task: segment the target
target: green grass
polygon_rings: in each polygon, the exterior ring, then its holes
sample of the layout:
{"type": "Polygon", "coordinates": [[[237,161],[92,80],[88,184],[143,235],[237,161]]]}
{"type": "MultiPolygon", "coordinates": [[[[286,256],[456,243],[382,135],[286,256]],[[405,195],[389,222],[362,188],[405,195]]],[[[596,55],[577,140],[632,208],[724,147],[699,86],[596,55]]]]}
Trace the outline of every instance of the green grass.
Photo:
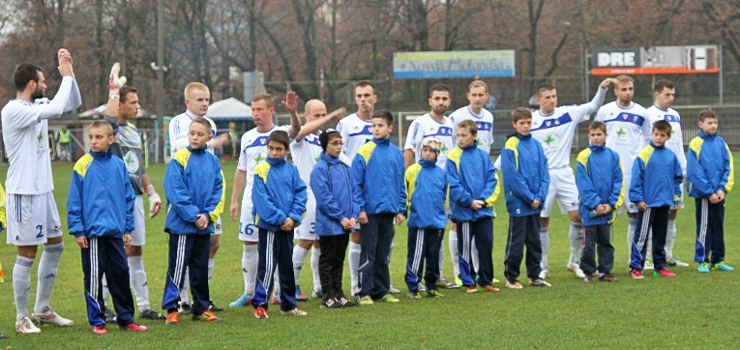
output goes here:
{"type": "MultiPolygon", "coordinates": [[[[14,332],[14,311],[11,275],[15,253],[14,247],[0,243],[0,254],[3,258],[6,282],[0,286],[0,331],[11,338],[0,341],[4,349],[37,349],[48,348],[71,349],[94,348],[116,349],[161,348],[204,349],[231,348],[302,349],[445,349],[449,348],[546,349],[642,349],[669,348],[723,349],[738,347],[737,312],[740,306],[738,273],[697,274],[694,267],[676,269],[677,279],[660,279],[649,276],[643,281],[629,280],[626,238],[626,219],[620,218],[614,228],[615,274],[620,280],[617,284],[595,283],[587,286],[564,268],[568,254],[567,217],[557,215],[552,218],[550,260],[553,289],[527,288],[493,294],[468,295],[460,290],[441,290],[447,296],[442,299],[403,300],[397,305],[382,304],[343,310],[320,310],[318,301],[312,300],[301,304],[311,315],[303,318],[281,316],[275,307],[270,308],[268,320],[254,320],[251,308],[229,309],[219,314],[225,321],[220,324],[195,323],[186,318],[180,327],[167,327],[161,322],[139,320],[151,329],[142,335],[113,330],[105,337],[93,336],[86,318],[79,250],[72,236],[65,236],[66,247],[51,303],[59,313],[76,321],[73,328],[42,327],[41,335],[19,335],[14,332]]],[[[241,244],[237,238],[238,223],[225,219],[222,241],[211,286],[211,296],[218,305],[225,306],[242,293],[241,244]]],[[[159,308],[166,269],[167,253],[163,214],[147,222],[147,244],[144,250],[144,261],[148,274],[151,305],[159,308]]],[[[679,215],[676,254],[686,261],[692,260],[695,232],[693,200],[687,200],[687,207],[679,215]]],[[[737,235],[739,199],[730,193],[726,218],[726,242],[729,262],[737,267],[740,241],[737,235]]],[[[494,260],[496,276],[502,280],[503,259],[508,220],[503,199],[499,197],[495,230],[494,260]]],[[[401,225],[398,229],[391,267],[392,283],[406,292],[402,277],[405,270],[406,228],[401,225]]],[[[66,225],[65,207],[71,164],[54,165],[56,196],[62,220],[66,225]]],[[[164,165],[154,165],[148,170],[161,195],[164,165]]],[[[300,281],[308,293],[311,289],[311,275],[307,261],[300,281]]],[[[235,163],[224,163],[227,182],[231,186],[235,163]]],[[[444,275],[453,276],[447,256],[444,275]]],[[[350,286],[345,268],[345,290],[350,286]]],[[[33,275],[33,296],[37,284],[33,275]]]]}

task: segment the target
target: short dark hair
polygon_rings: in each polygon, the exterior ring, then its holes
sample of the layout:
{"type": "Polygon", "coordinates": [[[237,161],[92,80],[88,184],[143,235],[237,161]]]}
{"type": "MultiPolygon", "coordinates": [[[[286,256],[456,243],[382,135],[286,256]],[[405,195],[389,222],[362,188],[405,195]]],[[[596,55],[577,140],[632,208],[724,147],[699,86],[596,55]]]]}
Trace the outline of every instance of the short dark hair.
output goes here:
{"type": "Polygon", "coordinates": [[[445,91],[449,93],[451,93],[451,92],[450,88],[447,85],[439,83],[437,84],[435,84],[430,88],[429,93],[430,98],[434,92],[437,91],[445,91]]]}
{"type": "Polygon", "coordinates": [[[664,88],[674,89],[675,85],[670,80],[664,79],[660,79],[655,83],[654,88],[654,92],[662,92],[664,88]]]}
{"type": "Polygon", "coordinates": [[[705,109],[700,112],[698,116],[699,120],[699,121],[703,122],[707,119],[719,119],[717,114],[713,110],[707,109],[705,109]]]}
{"type": "Polygon", "coordinates": [[[100,119],[102,120],[96,120],[92,122],[89,126],[90,130],[92,128],[102,128],[106,129],[108,136],[113,136],[113,127],[108,121],[100,119]]]}
{"type": "Polygon", "coordinates": [[[358,87],[366,87],[368,86],[372,88],[373,90],[373,94],[376,94],[376,90],[375,86],[372,82],[368,81],[360,81],[354,86],[354,90],[355,92],[358,87]]]}
{"type": "Polygon", "coordinates": [[[21,91],[25,89],[30,81],[34,81],[38,83],[39,76],[39,72],[42,72],[42,69],[37,65],[24,63],[17,66],[14,73],[14,84],[17,91],[21,91]]]}
{"type": "Polygon", "coordinates": [[[545,91],[556,90],[555,86],[549,83],[543,83],[538,86],[536,90],[536,95],[539,97],[540,94],[545,91]]]}
{"type": "Polygon", "coordinates": [[[531,112],[530,108],[524,107],[518,107],[512,111],[512,121],[515,123],[523,119],[532,119],[531,112]]]}
{"type": "Polygon", "coordinates": [[[127,98],[129,94],[134,93],[138,93],[138,89],[132,86],[127,85],[122,87],[119,90],[119,102],[123,103],[127,101],[127,98]]]}
{"type": "Polygon", "coordinates": [[[193,124],[199,124],[204,126],[209,132],[209,135],[212,130],[212,127],[209,121],[204,117],[197,117],[191,122],[191,126],[193,124]]]}
{"type": "Polygon", "coordinates": [[[605,135],[606,133],[606,126],[603,122],[599,121],[593,121],[589,126],[589,131],[594,130],[601,130],[605,135]]]}
{"type": "Polygon", "coordinates": [[[341,135],[337,130],[333,129],[327,129],[319,135],[319,139],[320,145],[323,151],[325,152],[329,143],[332,140],[336,138],[340,138],[341,140],[341,135]]]}
{"type": "Polygon", "coordinates": [[[392,113],[387,110],[378,110],[380,111],[375,111],[372,116],[372,119],[380,118],[384,120],[385,120],[388,125],[393,125],[393,123],[394,119],[392,113]]]}
{"type": "Polygon", "coordinates": [[[462,128],[466,129],[473,135],[477,135],[478,128],[476,123],[474,121],[467,119],[469,120],[464,120],[457,124],[457,129],[462,128]]]}
{"type": "Polygon", "coordinates": [[[288,150],[289,146],[290,140],[289,136],[287,132],[282,130],[274,130],[270,135],[268,139],[268,143],[272,141],[273,142],[277,142],[283,144],[288,150]]]}
{"type": "Polygon", "coordinates": [[[672,130],[670,123],[664,120],[658,120],[660,121],[656,121],[653,125],[653,130],[657,130],[659,131],[666,132],[670,134],[672,130]]]}

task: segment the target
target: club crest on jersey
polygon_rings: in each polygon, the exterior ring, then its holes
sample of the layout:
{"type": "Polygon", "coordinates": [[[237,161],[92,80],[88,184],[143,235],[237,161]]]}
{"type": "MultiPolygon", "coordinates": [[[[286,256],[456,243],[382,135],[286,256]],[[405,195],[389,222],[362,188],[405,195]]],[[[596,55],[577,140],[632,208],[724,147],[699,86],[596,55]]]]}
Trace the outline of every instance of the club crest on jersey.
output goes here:
{"type": "Polygon", "coordinates": [[[259,140],[260,144],[264,145],[266,143],[267,139],[266,138],[262,138],[259,140]]]}
{"type": "Polygon", "coordinates": [[[628,120],[629,116],[627,113],[623,113],[622,115],[622,119],[624,120],[628,120]]]}
{"type": "Polygon", "coordinates": [[[124,155],[123,159],[127,169],[129,173],[136,173],[139,169],[140,166],[138,158],[134,152],[133,151],[129,151],[124,155]]]}

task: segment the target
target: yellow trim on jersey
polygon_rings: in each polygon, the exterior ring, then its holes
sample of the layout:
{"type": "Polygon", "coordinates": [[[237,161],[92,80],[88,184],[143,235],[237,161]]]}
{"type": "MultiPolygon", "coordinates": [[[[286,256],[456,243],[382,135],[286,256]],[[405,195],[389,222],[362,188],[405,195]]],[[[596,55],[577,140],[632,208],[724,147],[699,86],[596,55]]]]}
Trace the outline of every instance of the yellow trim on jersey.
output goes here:
{"type": "Polygon", "coordinates": [[[511,137],[506,141],[505,145],[505,149],[511,150],[514,153],[515,165],[516,170],[519,170],[519,161],[518,146],[520,141],[518,137],[511,137]]]}
{"type": "Polygon", "coordinates": [[[192,153],[191,153],[189,149],[185,148],[183,148],[176,152],[173,158],[176,161],[183,167],[183,169],[187,167],[188,161],[192,153]]]}
{"type": "Polygon", "coordinates": [[[411,210],[410,209],[411,205],[411,198],[415,188],[416,179],[421,169],[421,165],[419,163],[415,163],[406,170],[404,178],[405,178],[406,192],[407,193],[406,202],[407,209],[411,210]]]}
{"type": "Polygon", "coordinates": [[[447,161],[451,161],[455,164],[457,172],[461,171],[460,170],[460,163],[461,157],[463,153],[463,149],[459,147],[455,147],[454,149],[449,152],[447,157],[447,161]]]}
{"type": "Polygon", "coordinates": [[[222,170],[220,173],[222,180],[222,193],[219,202],[216,207],[213,211],[209,213],[211,220],[211,222],[216,223],[218,218],[223,212],[225,204],[226,192],[226,184],[223,172],[222,170]]]}
{"type": "Polygon", "coordinates": [[[730,166],[729,174],[727,182],[724,187],[726,192],[730,192],[732,188],[734,185],[734,164],[732,152],[730,151],[729,147],[725,142],[725,146],[727,153],[728,151],[729,159],[729,168],[730,166]]]}
{"type": "Polygon", "coordinates": [[[94,159],[89,153],[87,153],[79,159],[75,164],[73,170],[78,173],[78,174],[84,178],[86,174],[86,172],[89,166],[90,166],[94,159]]]}
{"type": "Polygon", "coordinates": [[[6,196],[5,191],[1,183],[0,185],[0,224],[2,228],[3,229],[7,228],[6,213],[6,209],[5,204],[6,196]]]}
{"type": "Polygon", "coordinates": [[[696,158],[698,162],[702,146],[704,142],[704,139],[700,137],[694,137],[696,138],[692,139],[689,145],[689,149],[693,150],[696,155],[696,158]]]}
{"type": "Polygon", "coordinates": [[[368,164],[373,152],[377,145],[375,142],[367,142],[361,146],[357,154],[359,154],[364,158],[366,166],[368,164]]]}
{"type": "Polygon", "coordinates": [[[265,162],[258,164],[255,169],[255,174],[259,176],[266,185],[267,182],[267,176],[271,167],[269,163],[265,162]]]}
{"type": "Polygon", "coordinates": [[[590,148],[586,148],[579,153],[577,157],[577,162],[581,164],[585,169],[587,174],[589,173],[588,164],[588,160],[592,153],[591,149],[590,148]]]}
{"type": "Polygon", "coordinates": [[[648,145],[641,150],[638,155],[638,158],[642,160],[644,165],[644,168],[647,168],[648,163],[655,149],[652,145],[648,145]]]}
{"type": "Polygon", "coordinates": [[[496,185],[494,191],[489,197],[485,199],[486,206],[491,208],[494,204],[500,193],[501,189],[501,183],[499,180],[498,174],[496,173],[495,172],[494,176],[496,180],[496,185]]]}

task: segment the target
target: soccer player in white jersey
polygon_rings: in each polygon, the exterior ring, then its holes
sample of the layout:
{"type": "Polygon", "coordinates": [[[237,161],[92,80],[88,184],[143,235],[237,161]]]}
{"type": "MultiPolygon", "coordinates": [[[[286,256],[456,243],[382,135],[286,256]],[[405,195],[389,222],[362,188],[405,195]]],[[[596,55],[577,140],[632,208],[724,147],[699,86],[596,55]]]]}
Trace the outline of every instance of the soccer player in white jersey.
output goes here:
{"type": "MultiPolygon", "coordinates": [[[[632,166],[640,151],[645,145],[645,140],[650,137],[652,130],[652,125],[649,121],[646,109],[633,101],[634,93],[634,79],[623,74],[615,78],[617,82],[614,90],[617,100],[600,107],[594,120],[606,123],[607,133],[606,146],[618,153],[622,165],[624,186],[630,185],[632,166]]],[[[637,221],[637,206],[629,198],[629,191],[625,191],[624,204],[628,217],[628,247],[631,245],[637,221]]]]}
{"type": "Polygon", "coordinates": [[[48,119],[60,117],[63,112],[77,109],[81,104],[80,94],[74,75],[72,57],[68,50],[61,48],[58,52],[58,69],[62,77],[62,82],[55,97],[51,101],[43,97],[47,86],[43,72],[39,66],[31,64],[21,64],[15,69],[14,78],[16,97],[5,105],[0,113],[2,121],[2,132],[9,163],[6,182],[7,243],[17,246],[17,255],[12,274],[14,301],[16,309],[16,332],[21,333],[39,333],[40,329],[35,326],[28,311],[29,296],[31,287],[31,270],[39,245],[45,245],[38,268],[38,283],[33,317],[37,323],[46,323],[62,326],[71,326],[74,322],[57,314],[50,306],[50,297],[58,271],[58,266],[64,246],[59,215],[52,191],[54,187],[52,177],[48,137],[48,119]]]}
{"type": "MultiPolygon", "coordinates": [[[[210,93],[209,89],[206,85],[199,82],[191,82],[184,88],[184,97],[186,108],[185,112],[174,117],[169,124],[169,136],[171,155],[173,155],[179,150],[189,145],[188,136],[189,127],[192,121],[198,117],[204,117],[211,125],[211,139],[207,143],[208,151],[214,154],[214,149],[224,144],[228,139],[228,135],[224,134],[220,137],[217,136],[217,129],[214,121],[206,116],[210,103],[210,93]]],[[[212,276],[215,264],[215,256],[220,246],[220,237],[223,232],[221,218],[220,216],[215,224],[214,231],[210,238],[210,247],[208,263],[208,281],[212,276]]],[[[190,312],[190,306],[188,293],[189,287],[189,271],[186,271],[183,288],[180,295],[180,313],[187,314],[190,312]]],[[[216,311],[223,311],[223,308],[217,306],[211,301],[211,310],[216,311]]]]}
{"type": "MultiPolygon", "coordinates": [[[[430,88],[428,102],[431,108],[430,112],[414,120],[409,127],[404,147],[404,153],[405,167],[407,168],[418,161],[421,157],[422,141],[429,136],[436,136],[441,142],[441,146],[439,154],[437,158],[437,166],[445,169],[447,154],[450,150],[454,148],[455,138],[454,128],[451,119],[445,116],[445,114],[451,103],[451,96],[449,87],[443,84],[435,84],[430,88]]],[[[444,263],[444,245],[440,244],[439,265],[440,277],[437,283],[440,287],[451,288],[459,288],[459,285],[447,280],[442,274],[444,263]]],[[[453,260],[453,266],[456,277],[459,273],[459,266],[453,260]]],[[[455,249],[451,249],[453,255],[457,255],[457,248],[455,245],[455,249]]],[[[419,288],[425,288],[421,283],[419,288]]]]}
{"type": "Polygon", "coordinates": [[[291,126],[275,126],[273,119],[275,108],[275,103],[272,96],[266,93],[261,93],[254,96],[251,104],[253,119],[256,127],[244,133],[241,139],[241,147],[238,164],[235,173],[230,208],[230,216],[235,221],[239,212],[239,238],[243,243],[242,268],[245,288],[243,294],[228,306],[232,307],[247,306],[254,293],[258,264],[258,231],[254,223],[253,216],[252,191],[256,166],[267,159],[267,142],[271,133],[276,130],[282,130],[288,132],[290,138],[294,139],[300,130],[300,121],[296,112],[298,103],[298,98],[294,91],[288,91],[283,105],[291,114],[291,126]],[[239,200],[242,195],[241,212],[239,206],[239,200]]]}
{"type": "Polygon", "coordinates": [[[581,219],[578,211],[579,197],[575,181],[573,169],[570,164],[572,146],[578,123],[589,121],[591,114],[596,112],[603,102],[607,88],[611,84],[617,81],[612,78],[608,78],[601,82],[593,99],[589,102],[581,105],[557,106],[558,99],[555,87],[549,84],[542,84],[537,88],[536,101],[540,109],[532,113],[531,135],[542,144],[548,163],[549,173],[551,182],[541,215],[540,237],[542,246],[541,272],[540,277],[544,279],[549,275],[547,260],[549,243],[549,219],[556,197],[562,214],[567,213],[570,219],[570,226],[569,235],[571,246],[567,268],[573,272],[580,278],[586,277],[579,265],[583,240],[581,219]]]}
{"type": "MultiPolygon", "coordinates": [[[[687,162],[683,145],[684,141],[681,124],[681,118],[678,112],[670,107],[673,105],[675,94],[675,86],[671,81],[664,79],[659,79],[654,86],[654,104],[647,109],[648,116],[651,128],[657,120],[664,120],[670,123],[671,127],[671,132],[670,139],[666,142],[665,146],[673,151],[678,159],[685,179],[686,173],[687,162]]],[[[688,263],[678,260],[673,254],[673,250],[676,238],[676,220],[678,213],[678,209],[671,209],[669,213],[668,227],[665,246],[667,264],[682,267],[689,267],[688,263]]],[[[683,207],[683,200],[679,207],[683,207]]],[[[682,193],[684,187],[681,185],[682,193]]]]}
{"type": "MultiPolygon", "coordinates": [[[[355,101],[357,105],[357,111],[344,118],[337,124],[337,128],[342,138],[344,145],[342,151],[351,162],[354,158],[361,146],[372,139],[372,129],[371,118],[374,111],[374,106],[378,100],[374,85],[371,82],[363,81],[356,84],[354,89],[355,95],[355,101]]],[[[351,234],[348,252],[348,261],[350,273],[351,291],[352,295],[359,293],[359,265],[361,249],[359,233],[359,225],[351,234]]]]}
{"type": "Polygon", "coordinates": [[[469,84],[467,95],[469,101],[469,105],[460,108],[450,114],[450,118],[455,128],[462,120],[473,120],[478,126],[477,146],[482,150],[490,153],[492,143],[494,142],[493,133],[493,124],[494,120],[491,112],[483,108],[484,105],[489,96],[489,91],[486,83],[481,80],[475,80],[469,84]]]}
{"type": "Polygon", "coordinates": [[[306,102],[304,116],[306,122],[301,128],[295,138],[290,144],[290,152],[293,162],[298,169],[300,177],[308,187],[306,212],[301,223],[295,230],[295,238],[297,242],[293,249],[292,259],[296,284],[296,300],[303,301],[308,299],[306,294],[301,289],[298,283],[303,264],[310,248],[311,256],[310,262],[313,278],[313,297],[323,297],[321,286],[319,272],[320,243],[315,228],[315,212],[316,202],[310,187],[310,174],[322,151],[319,141],[318,128],[328,122],[344,116],[345,109],[341,108],[327,115],[325,104],[319,100],[313,99],[306,102]]]}
{"type": "MultiPolygon", "coordinates": [[[[467,106],[459,108],[449,116],[453,124],[453,136],[456,132],[456,126],[461,122],[465,120],[471,120],[475,122],[478,128],[476,143],[478,148],[488,153],[490,153],[492,143],[494,142],[493,133],[493,124],[494,120],[491,112],[483,108],[485,103],[489,97],[489,91],[487,85],[484,81],[476,79],[469,84],[466,96],[469,102],[467,106]]],[[[453,223],[449,232],[448,241],[451,256],[455,275],[455,281],[454,285],[462,285],[462,282],[458,276],[460,274],[457,242],[458,238],[455,224],[453,223]]],[[[478,263],[478,254],[477,249],[473,243],[471,243],[471,254],[475,270],[477,271],[478,263]]],[[[496,282],[495,277],[493,282],[496,282]]]]}

